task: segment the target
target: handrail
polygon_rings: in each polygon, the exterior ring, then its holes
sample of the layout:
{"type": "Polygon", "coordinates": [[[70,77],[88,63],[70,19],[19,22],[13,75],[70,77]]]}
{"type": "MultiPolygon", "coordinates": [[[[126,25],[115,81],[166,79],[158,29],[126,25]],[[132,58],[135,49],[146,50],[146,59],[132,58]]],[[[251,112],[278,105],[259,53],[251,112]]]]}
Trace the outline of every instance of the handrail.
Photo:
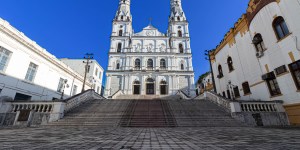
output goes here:
{"type": "Polygon", "coordinates": [[[70,98],[65,100],[66,103],[65,112],[68,112],[79,106],[81,104],[87,101],[94,99],[103,99],[102,96],[101,96],[95,92],[95,91],[91,89],[92,90],[88,90],[84,92],[74,96],[70,98]]]}
{"type": "Polygon", "coordinates": [[[235,100],[231,100],[224,98],[220,96],[215,93],[207,91],[207,92],[204,93],[204,95],[206,99],[211,101],[226,109],[229,112],[273,112],[285,112],[285,111],[282,105],[283,103],[284,102],[279,100],[275,101],[251,101],[235,100]]]}
{"type": "Polygon", "coordinates": [[[122,90],[118,90],[118,91],[113,94],[114,95],[107,97],[112,99],[122,90]]]}
{"type": "Polygon", "coordinates": [[[231,101],[227,99],[225,99],[222,97],[212,92],[207,91],[206,93],[205,91],[205,95],[206,99],[211,101],[215,103],[219,106],[224,108],[226,111],[231,112],[231,104],[230,106],[231,101]]]}

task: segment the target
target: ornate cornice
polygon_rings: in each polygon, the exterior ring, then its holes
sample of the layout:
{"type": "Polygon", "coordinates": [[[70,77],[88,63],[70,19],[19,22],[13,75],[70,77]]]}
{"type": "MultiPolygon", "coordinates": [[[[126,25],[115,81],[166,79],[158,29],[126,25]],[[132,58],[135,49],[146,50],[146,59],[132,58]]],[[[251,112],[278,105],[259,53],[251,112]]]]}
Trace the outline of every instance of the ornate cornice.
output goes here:
{"type": "Polygon", "coordinates": [[[278,2],[279,4],[280,0],[250,0],[249,5],[248,3],[247,14],[248,24],[250,25],[252,21],[259,11],[267,5],[273,2],[278,2]]]}
{"type": "Polygon", "coordinates": [[[242,16],[235,24],[225,35],[223,39],[217,47],[213,53],[211,53],[211,58],[215,58],[215,55],[221,50],[228,44],[229,44],[229,47],[233,46],[236,42],[235,37],[238,33],[243,37],[249,29],[249,27],[252,21],[259,11],[267,5],[273,2],[275,2],[279,3],[281,1],[279,0],[250,0],[248,4],[247,12],[244,14],[242,16]]]}

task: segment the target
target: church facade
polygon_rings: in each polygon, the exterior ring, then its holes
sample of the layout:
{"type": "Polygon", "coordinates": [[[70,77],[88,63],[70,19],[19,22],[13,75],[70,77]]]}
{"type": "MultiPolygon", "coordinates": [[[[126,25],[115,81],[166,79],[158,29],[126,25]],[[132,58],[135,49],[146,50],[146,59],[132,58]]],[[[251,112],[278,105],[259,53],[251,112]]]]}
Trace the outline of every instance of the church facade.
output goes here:
{"type": "Polygon", "coordinates": [[[144,28],[141,32],[135,33],[132,27],[132,16],[130,10],[131,0],[120,0],[119,7],[113,22],[113,26],[111,38],[111,44],[109,52],[109,60],[108,64],[105,94],[106,97],[111,97],[115,95],[141,95],[166,96],[176,95],[179,91],[190,96],[195,95],[194,80],[194,74],[192,62],[192,57],[190,44],[189,25],[181,4],[181,0],[171,0],[171,13],[169,17],[169,25],[167,33],[163,33],[150,24],[150,25],[144,28]]]}

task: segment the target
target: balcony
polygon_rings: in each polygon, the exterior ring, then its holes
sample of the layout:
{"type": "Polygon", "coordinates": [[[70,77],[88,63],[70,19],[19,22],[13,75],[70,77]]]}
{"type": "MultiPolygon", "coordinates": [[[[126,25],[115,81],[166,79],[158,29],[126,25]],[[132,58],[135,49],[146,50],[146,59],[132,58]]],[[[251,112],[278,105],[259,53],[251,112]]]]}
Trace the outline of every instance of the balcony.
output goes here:
{"type": "Polygon", "coordinates": [[[154,69],[154,67],[147,67],[146,70],[149,71],[153,71],[154,69]]]}
{"type": "Polygon", "coordinates": [[[137,66],[132,69],[135,71],[140,71],[141,69],[142,68],[137,66]]]}

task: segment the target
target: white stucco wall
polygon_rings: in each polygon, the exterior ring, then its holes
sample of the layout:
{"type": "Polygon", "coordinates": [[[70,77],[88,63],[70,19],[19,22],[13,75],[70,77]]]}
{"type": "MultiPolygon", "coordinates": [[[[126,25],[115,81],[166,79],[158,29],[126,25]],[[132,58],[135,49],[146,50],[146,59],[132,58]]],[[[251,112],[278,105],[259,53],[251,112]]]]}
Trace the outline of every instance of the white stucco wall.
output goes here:
{"type": "Polygon", "coordinates": [[[300,6],[297,0],[283,0],[278,3],[274,2],[267,5],[258,12],[252,21],[249,26],[249,30],[243,37],[239,32],[235,37],[236,43],[230,47],[228,43],[220,52],[216,54],[216,61],[213,65],[214,74],[215,74],[216,85],[218,93],[222,94],[222,92],[227,90],[228,80],[232,80],[232,84],[239,86],[241,97],[238,99],[247,100],[284,100],[285,104],[289,104],[300,103],[299,99],[300,93],[298,92],[290,72],[288,66],[292,61],[288,53],[292,53],[296,61],[300,59],[300,52],[296,49],[295,37],[300,37],[300,13],[300,6]],[[262,75],[268,73],[266,66],[267,65],[270,72],[279,67],[285,64],[289,72],[283,75],[276,77],[282,94],[274,97],[271,96],[266,83],[262,79],[262,75]],[[272,26],[273,20],[278,16],[283,16],[291,34],[282,40],[278,41],[272,26]],[[265,55],[260,58],[256,58],[256,50],[252,42],[253,37],[258,33],[261,33],[266,49],[263,54],[265,55]],[[246,96],[243,94],[242,83],[246,81],[250,82],[249,83],[252,94],[246,96]],[[228,56],[232,57],[234,69],[236,69],[233,72],[229,73],[227,62],[228,56]],[[217,78],[218,72],[217,68],[220,63],[222,65],[224,77],[220,79],[217,78]]]}
{"type": "MultiPolygon", "coordinates": [[[[15,97],[16,93],[19,93],[27,95],[32,96],[31,100],[51,100],[54,98],[60,98],[61,93],[57,92],[59,81],[60,78],[67,79],[69,86],[73,84],[78,86],[77,93],[81,92],[83,77],[64,64],[44,49],[24,35],[24,34],[13,27],[7,22],[4,20],[0,19],[0,46],[12,52],[6,68],[4,71],[0,72],[0,87],[2,90],[0,96],[9,96],[13,98],[15,97]],[[38,67],[37,72],[33,82],[25,81],[25,77],[30,63],[31,62],[39,66],[38,67]]],[[[65,89],[65,98],[67,98],[72,92],[70,87],[65,89]]]]}

